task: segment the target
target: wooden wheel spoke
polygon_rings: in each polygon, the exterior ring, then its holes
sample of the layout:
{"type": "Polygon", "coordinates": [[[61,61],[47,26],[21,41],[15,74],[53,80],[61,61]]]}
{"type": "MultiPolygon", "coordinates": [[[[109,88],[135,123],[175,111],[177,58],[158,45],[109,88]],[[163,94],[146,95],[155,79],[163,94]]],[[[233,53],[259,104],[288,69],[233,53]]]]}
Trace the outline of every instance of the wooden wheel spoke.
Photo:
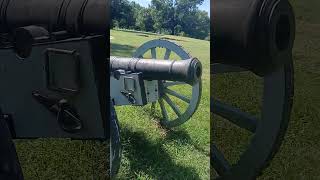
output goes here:
{"type": "Polygon", "coordinates": [[[226,159],[221,151],[213,144],[212,143],[211,150],[211,163],[213,167],[219,175],[221,175],[225,173],[231,169],[231,165],[230,164],[226,159]]]}
{"type": "Polygon", "coordinates": [[[166,49],[165,55],[164,58],[166,60],[168,60],[171,54],[171,50],[170,49],[166,49]]]}
{"type": "Polygon", "coordinates": [[[168,120],[169,119],[168,114],[167,112],[162,98],[160,98],[159,101],[160,106],[162,115],[165,120],[168,120]]]}
{"type": "Polygon", "coordinates": [[[242,111],[241,110],[225,104],[217,100],[211,99],[211,112],[212,112],[228,120],[236,125],[249,131],[253,133],[255,132],[258,120],[258,119],[249,114],[242,111]]]}
{"type": "Polygon", "coordinates": [[[178,117],[181,116],[182,113],[181,113],[179,109],[173,101],[166,95],[163,96],[164,99],[169,105],[178,117]]]}
{"type": "Polygon", "coordinates": [[[182,95],[170,89],[166,88],[165,87],[164,92],[178,98],[187,103],[190,103],[190,99],[185,96],[182,95]]]}
{"type": "Polygon", "coordinates": [[[152,59],[156,59],[157,58],[156,53],[156,48],[151,48],[151,53],[152,59]]]}

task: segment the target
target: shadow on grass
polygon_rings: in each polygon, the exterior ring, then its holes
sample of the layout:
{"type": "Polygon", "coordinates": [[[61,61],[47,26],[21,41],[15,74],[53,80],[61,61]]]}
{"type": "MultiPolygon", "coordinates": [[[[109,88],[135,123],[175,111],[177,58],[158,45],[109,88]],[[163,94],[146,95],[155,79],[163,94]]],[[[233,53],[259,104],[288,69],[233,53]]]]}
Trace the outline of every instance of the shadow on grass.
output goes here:
{"type": "MultiPolygon", "coordinates": [[[[198,151],[205,155],[210,156],[210,152],[201,147],[196,143],[192,140],[187,131],[182,129],[176,130],[167,129],[163,129],[165,132],[166,130],[166,135],[165,139],[168,141],[173,141],[177,142],[181,144],[187,145],[191,145],[198,151]]],[[[160,125],[159,121],[160,122],[162,118],[160,114],[155,109],[149,108],[143,108],[143,109],[148,115],[150,120],[151,119],[156,119],[155,122],[156,123],[157,123],[159,128],[164,128],[160,125]]]]}
{"type": "Polygon", "coordinates": [[[172,141],[177,142],[180,144],[187,145],[191,145],[198,151],[207,156],[210,156],[210,152],[201,147],[191,139],[188,132],[184,130],[177,130],[173,131],[169,131],[166,136],[166,140],[168,141],[172,141]]]}
{"type": "Polygon", "coordinates": [[[132,46],[119,44],[115,43],[111,43],[110,54],[113,56],[121,56],[132,57],[133,52],[136,50],[136,47],[132,46]]]}
{"type": "MultiPolygon", "coordinates": [[[[176,130],[167,129],[163,129],[166,133],[165,139],[168,141],[174,141],[184,145],[191,145],[198,151],[207,156],[210,156],[210,152],[201,147],[196,143],[192,140],[187,131],[182,129],[176,130]]],[[[155,109],[149,108],[143,108],[143,109],[148,115],[150,120],[151,119],[157,119],[153,121],[158,124],[158,128],[164,128],[160,125],[159,121],[160,122],[162,118],[160,114],[155,109]]]]}
{"type": "MultiPolygon", "coordinates": [[[[160,140],[157,143],[151,142],[147,139],[145,134],[141,132],[134,132],[129,129],[124,128],[122,129],[123,139],[127,140],[124,151],[125,151],[130,164],[131,172],[141,173],[149,176],[156,179],[160,178],[165,179],[187,178],[188,179],[200,179],[199,175],[197,174],[195,169],[191,167],[187,167],[179,165],[171,159],[170,155],[164,148],[163,144],[167,143],[168,140],[174,140],[179,135],[177,134],[168,137],[168,139],[160,140]]],[[[185,133],[182,133],[183,136],[189,136],[185,133]]],[[[184,137],[181,139],[191,139],[184,137]]]]}

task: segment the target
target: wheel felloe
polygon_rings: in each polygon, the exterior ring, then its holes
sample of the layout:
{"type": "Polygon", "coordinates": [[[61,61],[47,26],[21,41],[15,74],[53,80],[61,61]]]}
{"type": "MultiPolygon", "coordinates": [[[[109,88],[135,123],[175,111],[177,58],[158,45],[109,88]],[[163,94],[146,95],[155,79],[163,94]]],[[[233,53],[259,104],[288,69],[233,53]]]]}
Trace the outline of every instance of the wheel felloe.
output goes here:
{"type": "MultiPolygon", "coordinates": [[[[221,179],[253,179],[260,174],[263,169],[268,165],[270,161],[278,150],[283,140],[290,117],[293,100],[293,66],[291,61],[291,63],[273,72],[269,73],[263,77],[263,94],[261,114],[259,118],[253,116],[240,110],[215,99],[211,99],[211,112],[225,119],[239,127],[252,133],[252,138],[249,144],[240,156],[238,161],[233,164],[230,163],[225,156],[215,144],[214,142],[211,148],[211,164],[221,179]]],[[[235,68],[230,68],[231,72],[235,68]]]]}
{"type": "Polygon", "coordinates": [[[120,135],[120,131],[118,121],[115,110],[112,104],[110,106],[110,112],[111,116],[110,121],[110,129],[111,133],[110,142],[110,176],[111,178],[115,177],[118,171],[120,166],[121,156],[121,148],[120,135]]]}

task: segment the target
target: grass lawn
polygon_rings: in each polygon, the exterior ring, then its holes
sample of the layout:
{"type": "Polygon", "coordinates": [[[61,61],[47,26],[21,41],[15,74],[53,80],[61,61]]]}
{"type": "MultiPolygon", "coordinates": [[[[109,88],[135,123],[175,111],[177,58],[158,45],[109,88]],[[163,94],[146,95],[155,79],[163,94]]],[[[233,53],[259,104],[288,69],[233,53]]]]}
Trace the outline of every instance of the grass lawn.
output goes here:
{"type": "MultiPolygon", "coordinates": [[[[258,179],[320,179],[320,130],[320,62],[320,19],[318,7],[320,6],[320,1],[316,0],[303,1],[295,0],[291,0],[296,14],[297,24],[297,28],[295,46],[293,52],[295,71],[295,88],[294,105],[292,111],[292,116],[286,136],[279,152],[269,166],[258,179]]],[[[221,75],[213,77],[212,86],[212,91],[213,95],[254,114],[260,113],[259,112],[261,92],[258,79],[246,73],[234,73],[236,74],[221,75]]],[[[218,146],[226,153],[226,157],[233,163],[239,158],[239,153],[243,151],[251,136],[243,130],[241,130],[217,117],[213,116],[216,123],[217,132],[215,136],[218,146]]]]}
{"type": "MultiPolygon", "coordinates": [[[[210,49],[209,42],[196,39],[168,36],[163,37],[173,39],[193,56],[198,58],[202,63],[204,69],[202,78],[203,82],[202,97],[198,110],[191,119],[181,126],[169,131],[162,128],[157,123],[160,117],[159,105],[156,106],[156,110],[153,115],[150,111],[151,105],[143,107],[116,107],[121,129],[123,152],[121,167],[118,178],[121,179],[209,179],[209,157],[210,131],[209,86],[209,65],[210,49]]],[[[158,36],[153,34],[149,34],[111,30],[111,55],[116,56],[120,56],[131,57],[133,53],[139,46],[148,41],[153,39],[157,39],[163,36],[158,36]]],[[[178,88],[180,93],[187,93],[188,89],[178,88]]],[[[162,50],[158,48],[157,54],[163,54],[162,50]]],[[[169,58],[174,58],[174,55],[169,58]]]]}

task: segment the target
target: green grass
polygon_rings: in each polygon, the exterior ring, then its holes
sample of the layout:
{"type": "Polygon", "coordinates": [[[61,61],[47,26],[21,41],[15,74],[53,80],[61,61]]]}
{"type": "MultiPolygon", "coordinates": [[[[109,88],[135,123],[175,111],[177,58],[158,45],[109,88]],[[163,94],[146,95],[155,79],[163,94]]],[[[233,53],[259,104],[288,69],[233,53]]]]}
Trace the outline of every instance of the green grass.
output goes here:
{"type": "MultiPolygon", "coordinates": [[[[160,36],[152,34],[143,34],[139,32],[132,32],[111,30],[111,35],[113,38],[111,41],[111,55],[131,57],[133,53],[139,46],[148,41],[153,39],[164,38],[175,39],[176,43],[184,47],[193,57],[198,57],[204,67],[202,97],[198,110],[191,119],[181,126],[170,130],[166,130],[160,127],[158,123],[160,117],[159,110],[159,106],[156,107],[156,112],[151,114],[150,105],[143,107],[116,107],[121,129],[123,152],[121,167],[118,177],[120,179],[209,179],[209,151],[210,137],[209,88],[209,56],[209,42],[195,39],[170,36],[160,36]]],[[[179,92],[188,94],[189,88],[178,88],[179,92]]],[[[164,51],[158,48],[157,53],[163,56],[164,51]]],[[[176,58],[176,56],[172,56],[169,58],[176,58]]],[[[184,104],[179,104],[181,108],[184,104]]]]}
{"type": "MultiPolygon", "coordinates": [[[[320,167],[319,163],[320,157],[320,84],[320,19],[318,7],[320,6],[320,1],[316,0],[302,1],[296,0],[292,0],[297,20],[297,28],[295,46],[293,52],[295,76],[295,88],[294,105],[292,111],[292,118],[286,135],[280,150],[276,155],[275,158],[259,179],[320,179],[320,167]]],[[[234,73],[236,74],[220,75],[212,78],[212,91],[213,95],[218,97],[253,114],[258,114],[261,103],[259,99],[261,96],[261,90],[256,91],[258,87],[261,87],[258,79],[246,73],[234,73]]],[[[218,146],[222,149],[230,161],[234,162],[239,158],[239,154],[243,151],[251,138],[250,134],[215,116],[212,116],[216,123],[214,128],[217,129],[214,137],[217,141],[218,146]]]]}
{"type": "Polygon", "coordinates": [[[39,139],[35,140],[15,140],[15,142],[21,165],[23,170],[24,176],[26,180],[49,180],[56,179],[54,180],[71,179],[83,180],[94,179],[106,179],[107,175],[109,155],[106,155],[109,149],[107,144],[93,141],[84,141],[64,139],[39,139]]]}

